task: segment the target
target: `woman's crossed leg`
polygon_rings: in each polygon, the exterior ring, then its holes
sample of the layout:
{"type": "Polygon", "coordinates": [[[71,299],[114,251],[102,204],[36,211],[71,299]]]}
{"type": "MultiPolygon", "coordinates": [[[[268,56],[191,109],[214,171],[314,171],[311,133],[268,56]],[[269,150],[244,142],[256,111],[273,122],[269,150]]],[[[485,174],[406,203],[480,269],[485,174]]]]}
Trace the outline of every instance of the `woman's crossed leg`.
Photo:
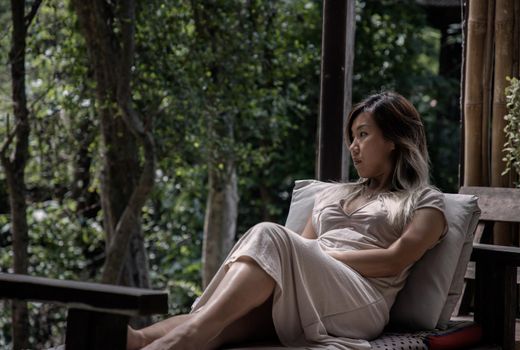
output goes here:
{"type": "Polygon", "coordinates": [[[128,336],[128,349],[161,350],[216,349],[224,344],[235,343],[250,340],[277,339],[271,314],[272,298],[275,282],[254,260],[246,256],[242,256],[231,264],[224,277],[205,305],[195,313],[175,316],[138,331],[129,329],[128,336]]]}

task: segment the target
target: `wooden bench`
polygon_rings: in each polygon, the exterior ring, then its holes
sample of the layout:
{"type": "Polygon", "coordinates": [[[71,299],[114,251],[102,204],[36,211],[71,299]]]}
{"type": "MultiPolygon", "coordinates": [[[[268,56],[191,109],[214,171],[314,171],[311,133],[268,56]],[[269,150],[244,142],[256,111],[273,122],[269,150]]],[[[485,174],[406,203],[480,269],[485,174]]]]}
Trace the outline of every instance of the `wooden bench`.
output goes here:
{"type": "MultiPolygon", "coordinates": [[[[475,262],[475,301],[474,320],[483,327],[483,339],[486,344],[495,344],[506,350],[515,349],[515,325],[517,309],[517,268],[520,264],[520,248],[474,243],[472,257],[475,262]]],[[[477,229],[475,233],[476,241],[481,241],[481,237],[492,236],[494,222],[520,223],[520,189],[508,188],[476,187],[462,187],[459,192],[463,194],[473,194],[479,198],[478,202],[482,212],[477,229]]]]}
{"type": "Polygon", "coordinates": [[[121,350],[126,349],[127,333],[127,326],[130,316],[144,316],[156,314],[164,314],[168,312],[168,294],[163,291],[159,291],[102,284],[61,280],[13,274],[0,273],[0,299],[14,299],[62,304],[68,308],[66,336],[66,349],[83,350],[97,349],[102,350],[121,350]]]}

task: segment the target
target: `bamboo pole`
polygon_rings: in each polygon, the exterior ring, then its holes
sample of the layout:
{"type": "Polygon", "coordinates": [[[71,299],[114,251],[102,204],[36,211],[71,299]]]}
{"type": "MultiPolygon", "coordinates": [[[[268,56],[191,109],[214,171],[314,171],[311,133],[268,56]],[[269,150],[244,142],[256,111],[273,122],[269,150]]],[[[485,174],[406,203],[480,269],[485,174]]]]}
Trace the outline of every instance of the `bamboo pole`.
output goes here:
{"type": "MultiPolygon", "coordinates": [[[[520,1],[514,1],[514,16],[513,14],[514,22],[513,47],[513,77],[520,77],[520,1]]],[[[520,246],[520,225],[514,224],[512,230],[512,235],[515,246],[520,246]]],[[[514,187],[519,180],[519,175],[514,172],[510,172],[509,183],[509,187],[514,187]]],[[[520,290],[518,294],[520,297],[520,290]]]]}
{"type": "Polygon", "coordinates": [[[512,45],[513,47],[513,76],[518,77],[520,76],[520,1],[514,1],[514,13],[513,17],[514,23],[513,28],[514,26],[513,39],[512,45]]]}
{"type": "Polygon", "coordinates": [[[487,22],[486,37],[483,55],[483,77],[482,84],[483,88],[482,103],[482,123],[481,127],[482,131],[481,155],[482,163],[481,175],[482,177],[480,185],[485,186],[490,185],[490,128],[492,112],[493,92],[493,70],[494,48],[494,28],[495,6],[495,0],[487,1],[487,22]]]}
{"type": "Polygon", "coordinates": [[[503,148],[505,141],[505,135],[504,131],[505,123],[504,117],[507,113],[505,97],[505,88],[508,84],[506,77],[513,75],[513,49],[514,45],[513,41],[514,33],[514,0],[497,0],[496,4],[495,19],[495,69],[494,80],[493,103],[492,128],[491,179],[492,186],[501,187],[507,187],[509,184],[506,176],[501,175],[505,168],[505,164],[502,160],[503,156],[503,148]]]}
{"type": "MultiPolygon", "coordinates": [[[[508,85],[506,77],[512,75],[513,71],[513,58],[514,16],[514,0],[497,0],[495,12],[495,66],[493,100],[492,128],[491,149],[491,185],[495,187],[509,187],[509,177],[501,174],[505,168],[505,164],[503,160],[503,148],[505,141],[505,135],[504,131],[505,123],[504,117],[507,113],[504,88],[508,85]]],[[[501,224],[495,226],[494,235],[494,240],[495,244],[508,245],[512,244],[512,239],[510,225],[501,224]]]]}
{"type": "Polygon", "coordinates": [[[460,117],[459,121],[460,125],[459,156],[459,160],[458,173],[459,171],[458,182],[460,188],[464,185],[465,167],[465,142],[464,138],[465,132],[465,117],[464,113],[465,97],[465,88],[466,75],[465,77],[467,63],[466,62],[466,51],[468,12],[469,0],[463,0],[461,5],[462,19],[462,43],[461,72],[460,95],[459,109],[460,111],[460,117]]]}
{"type": "Polygon", "coordinates": [[[482,100],[483,96],[482,81],[483,53],[486,36],[487,22],[487,0],[474,0],[469,2],[468,31],[466,57],[465,87],[464,110],[465,125],[464,136],[464,184],[468,186],[481,184],[482,178],[481,174],[482,164],[481,150],[482,144],[482,100]]]}

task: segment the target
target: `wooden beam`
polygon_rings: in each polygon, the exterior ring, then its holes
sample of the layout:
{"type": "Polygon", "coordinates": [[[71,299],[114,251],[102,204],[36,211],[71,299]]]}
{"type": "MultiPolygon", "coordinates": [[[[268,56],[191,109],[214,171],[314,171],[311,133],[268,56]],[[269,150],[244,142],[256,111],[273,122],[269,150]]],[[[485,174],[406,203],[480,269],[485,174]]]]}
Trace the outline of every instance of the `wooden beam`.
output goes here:
{"type": "Polygon", "coordinates": [[[341,1],[333,0],[323,0],[323,18],[322,41],[320,106],[318,126],[318,150],[316,171],[318,179],[323,181],[332,180],[338,181],[342,179],[342,155],[344,146],[343,139],[343,122],[345,115],[350,111],[345,109],[350,107],[350,94],[352,64],[354,13],[354,0],[341,1]]]}
{"type": "Polygon", "coordinates": [[[0,298],[14,299],[32,301],[53,302],[81,309],[120,314],[131,316],[167,313],[168,309],[168,292],[95,283],[60,280],[23,275],[0,273],[0,298]]]}
{"type": "Polygon", "coordinates": [[[520,221],[519,217],[520,209],[520,189],[493,187],[480,187],[466,186],[460,188],[459,193],[476,195],[478,198],[478,204],[482,211],[480,218],[481,221],[493,221],[500,222],[517,223],[520,221]]]}

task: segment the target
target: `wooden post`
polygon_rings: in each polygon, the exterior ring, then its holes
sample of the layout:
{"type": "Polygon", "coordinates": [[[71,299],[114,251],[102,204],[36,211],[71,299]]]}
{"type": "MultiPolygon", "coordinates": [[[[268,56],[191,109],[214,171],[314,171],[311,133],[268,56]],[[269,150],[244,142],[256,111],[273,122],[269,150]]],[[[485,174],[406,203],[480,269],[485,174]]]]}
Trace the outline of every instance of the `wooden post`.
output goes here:
{"type": "Polygon", "coordinates": [[[466,186],[473,185],[481,185],[482,178],[481,174],[482,164],[481,152],[482,144],[482,109],[483,93],[482,84],[483,54],[486,37],[487,19],[487,0],[474,0],[469,3],[468,30],[467,43],[465,53],[465,63],[464,114],[464,150],[464,183],[466,186]]]}
{"type": "Polygon", "coordinates": [[[348,73],[351,67],[347,67],[347,61],[352,61],[352,54],[347,55],[348,47],[353,48],[353,44],[347,45],[349,28],[354,26],[353,21],[349,21],[348,18],[354,18],[354,0],[341,1],[333,0],[324,0],[323,7],[322,49],[321,62],[321,79],[320,106],[318,126],[318,150],[316,171],[318,180],[332,180],[339,181],[342,177],[342,151],[344,147],[343,138],[343,120],[346,113],[346,91],[351,83],[346,81],[352,77],[348,73]]]}
{"type": "Polygon", "coordinates": [[[493,69],[494,47],[494,28],[495,6],[495,1],[487,1],[487,14],[486,37],[483,54],[482,95],[482,113],[481,117],[482,121],[481,130],[481,160],[482,164],[481,175],[481,181],[480,185],[487,186],[490,184],[490,166],[489,131],[492,113],[493,91],[493,69]]]}
{"type": "MultiPolygon", "coordinates": [[[[505,97],[505,88],[507,85],[506,76],[511,76],[513,72],[513,50],[514,46],[513,42],[514,32],[514,0],[497,0],[495,11],[495,42],[494,59],[495,63],[494,72],[493,111],[492,116],[491,161],[491,185],[495,187],[509,187],[509,178],[501,174],[505,168],[505,164],[503,160],[503,148],[505,141],[505,135],[504,131],[505,123],[504,117],[507,113],[505,97]]],[[[512,239],[510,225],[504,224],[500,224],[495,226],[494,240],[495,244],[508,245],[512,244],[512,239]]]]}
{"type": "MultiPolygon", "coordinates": [[[[345,63],[345,75],[344,84],[345,88],[344,97],[343,124],[343,130],[347,123],[348,115],[352,109],[352,81],[355,50],[355,1],[347,1],[346,24],[346,40],[345,63]]],[[[343,183],[349,181],[350,157],[350,153],[344,142],[344,133],[342,133],[342,160],[341,179],[343,183]]]]}

